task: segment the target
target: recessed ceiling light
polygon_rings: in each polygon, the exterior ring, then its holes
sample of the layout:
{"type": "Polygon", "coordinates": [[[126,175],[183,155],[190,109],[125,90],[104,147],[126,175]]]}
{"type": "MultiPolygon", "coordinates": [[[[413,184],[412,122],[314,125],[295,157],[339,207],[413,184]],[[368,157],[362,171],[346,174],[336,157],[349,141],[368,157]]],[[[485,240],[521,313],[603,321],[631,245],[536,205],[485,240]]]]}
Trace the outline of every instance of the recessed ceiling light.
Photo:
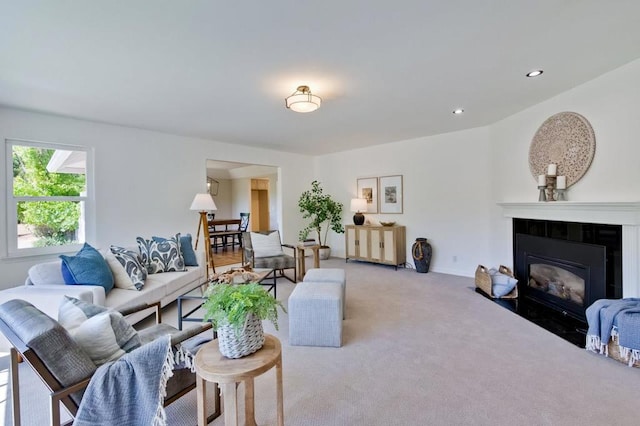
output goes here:
{"type": "Polygon", "coordinates": [[[526,77],[536,77],[542,74],[543,72],[543,70],[535,70],[526,74],[526,77]]]}
{"type": "Polygon", "coordinates": [[[453,114],[460,115],[458,114],[462,114],[464,113],[464,109],[460,108],[453,110],[453,114]]]}

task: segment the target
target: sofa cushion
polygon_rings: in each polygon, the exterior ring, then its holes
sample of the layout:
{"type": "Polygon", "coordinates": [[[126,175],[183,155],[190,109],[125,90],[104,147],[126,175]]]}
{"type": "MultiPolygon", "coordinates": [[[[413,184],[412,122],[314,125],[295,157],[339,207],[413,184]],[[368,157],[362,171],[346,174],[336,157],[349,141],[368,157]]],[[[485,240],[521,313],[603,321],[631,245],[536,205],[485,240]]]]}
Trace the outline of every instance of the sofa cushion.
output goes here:
{"type": "Polygon", "coordinates": [[[161,241],[147,240],[140,237],[136,238],[140,252],[142,263],[147,269],[148,274],[153,274],[165,272],[185,271],[184,259],[180,253],[180,234],[176,234],[175,237],[161,241]]]}
{"type": "Polygon", "coordinates": [[[114,288],[105,301],[105,306],[115,308],[119,308],[136,305],[140,303],[154,303],[163,299],[167,294],[167,288],[160,282],[149,279],[154,275],[150,275],[146,281],[144,287],[139,291],[134,292],[129,290],[114,288]]]}
{"type": "MultiPolygon", "coordinates": [[[[187,234],[183,235],[177,234],[180,235],[180,252],[183,258],[185,266],[198,266],[198,262],[192,243],[192,238],[191,234],[187,234]]],[[[166,241],[168,239],[161,237],[153,236],[152,240],[160,242],[166,241]]]]}
{"type": "Polygon", "coordinates": [[[61,266],[62,260],[58,260],[56,261],[39,263],[29,268],[28,273],[30,284],[35,285],[48,285],[52,284],[59,285],[66,285],[62,273],[61,266]]]}
{"type": "Polygon", "coordinates": [[[160,274],[150,275],[147,280],[147,283],[153,282],[166,288],[166,293],[167,295],[179,290],[182,288],[195,281],[200,282],[201,272],[199,268],[194,267],[182,272],[175,272],[160,274]]]}
{"type": "Polygon", "coordinates": [[[110,248],[111,253],[124,269],[131,282],[130,286],[127,280],[116,280],[116,287],[120,288],[140,290],[144,285],[147,274],[146,268],[141,264],[138,253],[125,248],[112,245],[110,248]]]}
{"type": "Polygon", "coordinates": [[[118,311],[114,311],[73,298],[65,296],[59,305],[58,322],[70,333],[72,337],[89,356],[95,364],[99,366],[107,362],[112,361],[140,346],[141,342],[135,330],[118,311]]]}
{"type": "Polygon", "coordinates": [[[99,285],[105,288],[106,294],[113,288],[114,284],[113,276],[107,263],[103,257],[97,250],[87,243],[85,243],[80,251],[75,256],[59,255],[62,260],[61,268],[63,277],[66,284],[77,285],[87,284],[88,285],[99,285]]]}

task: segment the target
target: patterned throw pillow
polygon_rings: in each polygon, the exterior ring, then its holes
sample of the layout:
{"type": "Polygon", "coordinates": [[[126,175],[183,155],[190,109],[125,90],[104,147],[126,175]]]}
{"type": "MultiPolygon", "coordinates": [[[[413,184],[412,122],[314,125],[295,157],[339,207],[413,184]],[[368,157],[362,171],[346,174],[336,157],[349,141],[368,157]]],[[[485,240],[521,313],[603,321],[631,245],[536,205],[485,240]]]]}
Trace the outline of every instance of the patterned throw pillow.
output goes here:
{"type": "Polygon", "coordinates": [[[70,334],[77,343],[89,356],[97,366],[116,359],[142,345],[141,341],[136,331],[119,312],[109,310],[104,307],[91,304],[65,295],[59,306],[58,321],[70,334]]]}
{"type": "MultiPolygon", "coordinates": [[[[130,278],[135,289],[140,290],[143,288],[145,279],[147,278],[147,272],[146,268],[142,266],[137,253],[124,248],[111,245],[110,250],[111,252],[123,267],[130,278]]],[[[116,287],[130,289],[132,288],[125,284],[124,286],[118,285],[122,282],[116,279],[116,287]]]]}
{"type": "MultiPolygon", "coordinates": [[[[188,233],[180,236],[180,252],[183,258],[185,266],[198,266],[196,254],[193,248],[192,241],[192,235],[188,233]]],[[[159,242],[166,241],[166,238],[154,236],[153,235],[152,240],[159,242]]]]}
{"type": "Polygon", "coordinates": [[[162,241],[146,240],[140,237],[136,238],[140,252],[142,263],[146,268],[149,274],[167,272],[186,271],[183,257],[180,252],[180,234],[176,234],[175,237],[162,241]]]}

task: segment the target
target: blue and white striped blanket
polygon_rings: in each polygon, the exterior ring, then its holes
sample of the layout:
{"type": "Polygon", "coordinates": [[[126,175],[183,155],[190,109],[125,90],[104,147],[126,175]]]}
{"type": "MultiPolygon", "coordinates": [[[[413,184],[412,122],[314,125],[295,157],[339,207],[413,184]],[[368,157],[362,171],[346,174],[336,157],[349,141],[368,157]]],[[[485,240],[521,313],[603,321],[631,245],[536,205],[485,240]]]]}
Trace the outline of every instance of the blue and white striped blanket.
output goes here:
{"type": "Polygon", "coordinates": [[[168,334],[138,348],[115,361],[103,365],[96,370],[84,394],[75,420],[73,424],[77,426],[97,426],[104,425],[133,426],[153,426],[166,425],[166,419],[163,407],[163,399],[168,378],[173,374],[174,357],[170,343],[168,334]]]}
{"type": "Polygon", "coordinates": [[[636,361],[640,360],[640,298],[628,298],[626,299],[600,299],[587,308],[586,315],[589,327],[587,332],[586,349],[602,354],[608,355],[608,344],[611,339],[617,340],[621,355],[631,366],[636,361]]]}

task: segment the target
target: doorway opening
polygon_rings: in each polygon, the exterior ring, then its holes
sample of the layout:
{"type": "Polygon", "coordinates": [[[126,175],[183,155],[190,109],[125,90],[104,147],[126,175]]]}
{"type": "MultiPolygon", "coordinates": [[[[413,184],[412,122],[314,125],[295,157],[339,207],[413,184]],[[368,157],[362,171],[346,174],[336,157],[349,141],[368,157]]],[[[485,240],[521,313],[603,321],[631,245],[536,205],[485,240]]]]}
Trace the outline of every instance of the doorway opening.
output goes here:
{"type": "MultiPolygon", "coordinates": [[[[278,191],[278,167],[246,163],[224,161],[208,159],[206,163],[207,187],[216,204],[217,210],[211,216],[214,221],[220,221],[239,220],[241,213],[249,213],[249,224],[246,231],[261,231],[273,229],[279,229],[279,217],[280,195],[278,191]]],[[[233,264],[241,262],[242,251],[239,244],[229,244],[222,249],[214,250],[214,262],[216,266],[233,264]]]]}

